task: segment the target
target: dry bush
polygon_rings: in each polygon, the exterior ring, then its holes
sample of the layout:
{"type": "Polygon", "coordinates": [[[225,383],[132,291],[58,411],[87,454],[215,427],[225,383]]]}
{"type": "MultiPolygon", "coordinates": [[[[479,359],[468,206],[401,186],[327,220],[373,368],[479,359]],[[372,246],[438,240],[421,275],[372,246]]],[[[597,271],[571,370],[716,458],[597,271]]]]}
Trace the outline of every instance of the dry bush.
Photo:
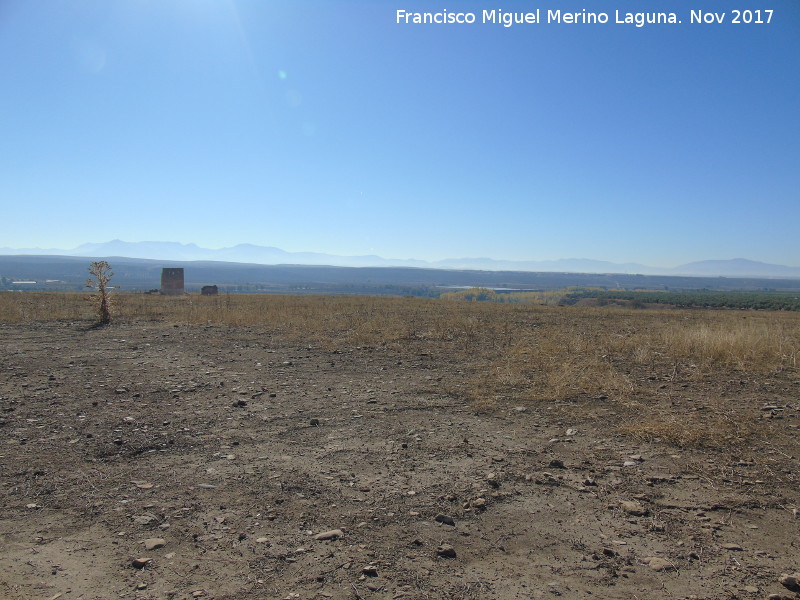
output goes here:
{"type": "Polygon", "coordinates": [[[112,296],[112,292],[117,289],[117,286],[111,286],[110,281],[113,276],[110,264],[105,261],[95,261],[90,263],[88,268],[90,276],[87,280],[86,287],[92,289],[93,293],[86,298],[94,308],[100,325],[106,325],[110,323],[112,319],[112,309],[116,304],[116,296],[112,296]]]}

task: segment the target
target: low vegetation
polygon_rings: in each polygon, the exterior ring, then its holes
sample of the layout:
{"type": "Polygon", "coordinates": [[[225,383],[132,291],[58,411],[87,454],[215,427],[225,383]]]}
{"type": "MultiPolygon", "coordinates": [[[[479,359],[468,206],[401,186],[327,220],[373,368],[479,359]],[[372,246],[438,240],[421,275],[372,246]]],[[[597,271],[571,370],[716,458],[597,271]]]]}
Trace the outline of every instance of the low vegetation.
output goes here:
{"type": "Polygon", "coordinates": [[[706,290],[693,292],[677,291],[636,291],[579,289],[567,291],[562,300],[562,304],[575,304],[584,299],[595,299],[600,306],[620,302],[634,308],[640,308],[648,304],[656,304],[687,308],[749,309],[754,310],[785,310],[800,311],[800,292],[742,291],[714,291],[706,290]]]}
{"type": "Polygon", "coordinates": [[[471,288],[442,294],[441,299],[474,302],[490,302],[512,304],[617,306],[632,308],[643,308],[649,305],[661,305],[665,307],[765,310],[785,310],[800,311],[800,292],[755,291],[713,291],[709,290],[693,291],[641,290],[612,290],[593,288],[567,288],[562,290],[513,292],[497,291],[486,288],[471,288]]]}
{"type": "MultiPolygon", "coordinates": [[[[399,353],[423,351],[442,352],[464,359],[465,384],[450,391],[485,406],[503,399],[518,401],[549,401],[590,396],[607,396],[617,399],[642,401],[657,381],[681,379],[699,381],[709,377],[741,378],[797,372],[797,360],[800,349],[800,315],[791,312],[648,310],[502,304],[478,302],[451,302],[429,299],[344,296],[236,295],[170,297],[133,294],[122,296],[116,319],[123,321],[164,321],[179,326],[245,326],[262,328],[265,333],[333,349],[347,345],[368,346],[399,353]]],[[[76,293],[0,293],[0,321],[91,320],[93,315],[76,293]]]]}
{"type": "Polygon", "coordinates": [[[528,304],[557,305],[567,296],[568,290],[530,291],[507,291],[498,292],[492,289],[479,287],[444,293],[439,296],[441,299],[474,302],[490,302],[510,304],[528,304]]]}

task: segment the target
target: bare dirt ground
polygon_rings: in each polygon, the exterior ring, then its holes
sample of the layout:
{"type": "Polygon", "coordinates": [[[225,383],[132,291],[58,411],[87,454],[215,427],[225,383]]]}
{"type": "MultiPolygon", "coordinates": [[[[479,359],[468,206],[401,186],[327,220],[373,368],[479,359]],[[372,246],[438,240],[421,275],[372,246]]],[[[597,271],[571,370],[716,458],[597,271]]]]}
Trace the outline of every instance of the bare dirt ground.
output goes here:
{"type": "Polygon", "coordinates": [[[423,340],[400,349],[348,346],[321,348],[287,340],[250,327],[191,327],[145,322],[90,329],[85,323],[0,324],[0,598],[22,600],[238,598],[363,599],[695,598],[708,599],[795,597],[778,582],[781,574],[800,570],[799,382],[796,375],[692,382],[664,376],[651,383],[659,402],[627,403],[600,395],[556,402],[497,402],[484,407],[457,394],[466,377],[478,368],[423,340]],[[713,410],[719,397],[751,421],[756,432],[751,443],[728,450],[701,445],[681,448],[657,439],[642,443],[619,428],[645,413],[668,412],[677,418],[713,410]]]}

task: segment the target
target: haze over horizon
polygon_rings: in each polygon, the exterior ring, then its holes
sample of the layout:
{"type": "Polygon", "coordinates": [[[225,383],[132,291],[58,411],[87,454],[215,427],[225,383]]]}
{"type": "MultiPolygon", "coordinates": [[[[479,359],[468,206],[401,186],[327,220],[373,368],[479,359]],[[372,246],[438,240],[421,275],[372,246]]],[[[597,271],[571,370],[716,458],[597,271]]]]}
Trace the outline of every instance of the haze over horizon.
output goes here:
{"type": "Polygon", "coordinates": [[[578,257],[565,257],[553,260],[509,260],[490,257],[451,257],[435,261],[427,261],[410,257],[383,257],[376,255],[354,255],[348,256],[314,252],[288,252],[277,247],[243,244],[220,248],[206,248],[194,243],[185,244],[168,241],[153,241],[131,242],[116,239],[107,242],[82,244],[72,249],[36,248],[19,249],[0,247],[0,257],[26,255],[107,258],[115,257],[179,262],[210,261],[264,265],[324,265],[346,267],[414,267],[429,269],[588,273],[616,273],[660,275],[688,275],[734,277],[767,277],[800,278],[800,266],[772,264],[743,258],[701,260],[668,267],[660,267],[629,261],[618,263],[578,257]]]}
{"type": "Polygon", "coordinates": [[[800,217],[800,4],[791,0],[754,0],[745,8],[772,12],[769,23],[734,24],[728,2],[598,0],[590,6],[558,0],[536,6],[520,0],[504,3],[504,12],[547,9],[608,11],[608,24],[398,24],[396,10],[475,12],[498,8],[484,1],[392,2],[209,0],[42,2],[9,1],[0,5],[0,76],[5,84],[0,100],[0,199],[4,225],[0,247],[69,249],[101,240],[169,240],[227,249],[244,242],[288,251],[435,261],[471,257],[513,261],[541,261],[578,258],[670,268],[695,261],[737,258],[800,267],[797,227],[800,217]],[[633,25],[614,23],[615,11],[673,11],[682,23],[633,25]],[[724,13],[723,24],[690,23],[690,12],[699,9],[724,13]]]}

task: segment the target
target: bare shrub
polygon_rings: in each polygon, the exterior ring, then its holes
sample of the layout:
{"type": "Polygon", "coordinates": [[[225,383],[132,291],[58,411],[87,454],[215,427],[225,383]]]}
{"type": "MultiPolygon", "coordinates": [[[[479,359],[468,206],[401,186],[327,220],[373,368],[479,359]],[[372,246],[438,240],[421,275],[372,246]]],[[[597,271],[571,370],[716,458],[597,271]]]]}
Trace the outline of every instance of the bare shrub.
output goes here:
{"type": "Polygon", "coordinates": [[[88,269],[91,276],[87,281],[85,286],[96,291],[85,298],[95,307],[98,318],[98,322],[104,325],[110,323],[112,319],[111,313],[113,301],[111,295],[112,290],[117,289],[117,287],[108,285],[113,274],[110,264],[105,261],[95,261],[90,264],[88,269]]]}

